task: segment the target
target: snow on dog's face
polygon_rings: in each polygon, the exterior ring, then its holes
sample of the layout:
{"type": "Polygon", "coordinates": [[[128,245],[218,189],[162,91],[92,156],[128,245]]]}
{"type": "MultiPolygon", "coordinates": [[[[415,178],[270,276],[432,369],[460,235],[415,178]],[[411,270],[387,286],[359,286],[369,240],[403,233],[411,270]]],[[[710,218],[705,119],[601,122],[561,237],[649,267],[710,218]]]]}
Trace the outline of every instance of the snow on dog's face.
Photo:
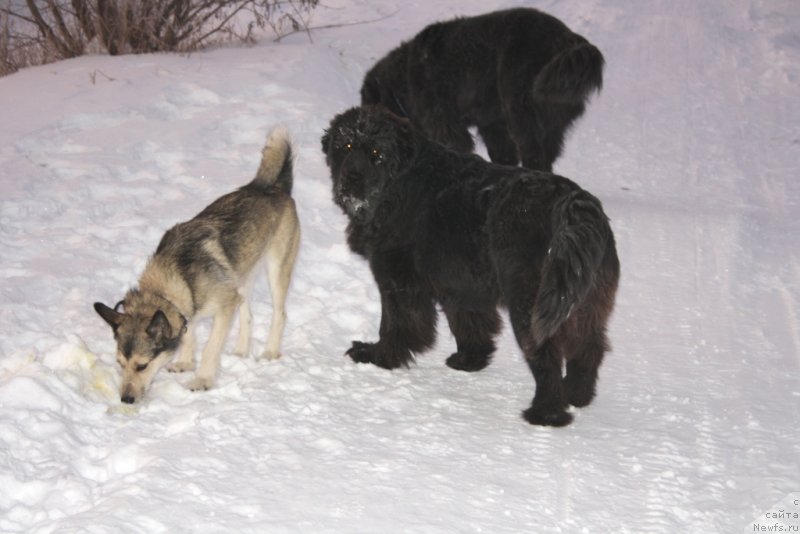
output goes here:
{"type": "Polygon", "coordinates": [[[98,301],[94,305],[95,310],[112,328],[117,345],[116,358],[122,370],[120,397],[122,402],[130,404],[141,398],[157,372],[169,359],[179,344],[186,327],[185,320],[181,316],[177,320],[180,326],[173,326],[164,311],[141,298],[141,294],[131,290],[124,300],[112,309],[98,301]],[[124,311],[118,311],[122,304],[124,311]]]}
{"type": "Polygon", "coordinates": [[[409,122],[396,116],[378,105],[352,108],[334,118],[322,138],[322,148],[331,172],[334,202],[352,219],[365,219],[374,209],[376,200],[387,183],[405,170],[412,162],[415,152],[412,128],[409,122]]]}

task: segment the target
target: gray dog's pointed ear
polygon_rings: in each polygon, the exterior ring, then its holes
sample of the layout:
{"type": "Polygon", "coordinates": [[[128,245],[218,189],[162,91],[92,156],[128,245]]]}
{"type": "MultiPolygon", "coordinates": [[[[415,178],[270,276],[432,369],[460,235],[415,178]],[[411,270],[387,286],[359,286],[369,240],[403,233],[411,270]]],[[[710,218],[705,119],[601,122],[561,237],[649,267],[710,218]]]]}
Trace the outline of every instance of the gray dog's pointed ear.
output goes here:
{"type": "Polygon", "coordinates": [[[95,310],[112,328],[115,331],[121,323],[123,318],[124,314],[116,311],[117,310],[111,308],[100,302],[95,302],[93,306],[95,310]]]}
{"type": "Polygon", "coordinates": [[[322,149],[323,153],[327,155],[329,152],[329,147],[331,139],[330,130],[325,129],[321,141],[322,149]]]}
{"type": "Polygon", "coordinates": [[[146,332],[153,341],[157,343],[172,338],[172,328],[165,314],[161,310],[155,311],[155,313],[146,329],[146,332]]]}

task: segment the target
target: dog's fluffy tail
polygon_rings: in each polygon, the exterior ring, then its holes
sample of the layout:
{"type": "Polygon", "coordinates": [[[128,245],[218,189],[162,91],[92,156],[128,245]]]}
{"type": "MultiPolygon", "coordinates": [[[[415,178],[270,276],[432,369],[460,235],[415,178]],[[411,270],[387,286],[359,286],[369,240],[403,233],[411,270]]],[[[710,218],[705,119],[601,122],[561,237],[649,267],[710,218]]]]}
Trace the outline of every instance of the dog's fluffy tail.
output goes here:
{"type": "Polygon", "coordinates": [[[536,297],[532,315],[532,333],[537,346],[552,336],[593,288],[609,246],[609,241],[613,239],[610,225],[599,200],[584,190],[579,190],[572,192],[557,202],[553,209],[552,218],[553,237],[542,270],[541,284],[536,297]]]}
{"type": "Polygon", "coordinates": [[[559,52],[550,62],[545,65],[536,77],[534,83],[534,94],[538,97],[553,100],[584,102],[593,91],[601,91],[603,80],[602,75],[605,62],[603,55],[595,46],[581,38],[573,45],[559,52]]]}
{"type": "Polygon", "coordinates": [[[290,195],[293,183],[293,166],[294,150],[288,129],[282,126],[274,127],[269,134],[262,152],[262,158],[257,173],[251,184],[257,186],[267,188],[276,188],[290,195]]]}

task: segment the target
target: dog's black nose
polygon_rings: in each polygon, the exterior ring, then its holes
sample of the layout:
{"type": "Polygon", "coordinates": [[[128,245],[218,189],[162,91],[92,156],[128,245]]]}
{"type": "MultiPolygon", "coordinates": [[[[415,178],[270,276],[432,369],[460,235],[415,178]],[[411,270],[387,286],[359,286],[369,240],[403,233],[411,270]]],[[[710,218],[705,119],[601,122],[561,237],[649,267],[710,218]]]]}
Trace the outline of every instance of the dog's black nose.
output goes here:
{"type": "Polygon", "coordinates": [[[133,404],[135,400],[134,396],[128,395],[123,395],[121,398],[121,402],[128,404],[133,404]]]}
{"type": "Polygon", "coordinates": [[[351,168],[346,170],[343,174],[348,182],[350,183],[351,187],[355,185],[362,185],[364,181],[364,175],[360,170],[351,168]]]}

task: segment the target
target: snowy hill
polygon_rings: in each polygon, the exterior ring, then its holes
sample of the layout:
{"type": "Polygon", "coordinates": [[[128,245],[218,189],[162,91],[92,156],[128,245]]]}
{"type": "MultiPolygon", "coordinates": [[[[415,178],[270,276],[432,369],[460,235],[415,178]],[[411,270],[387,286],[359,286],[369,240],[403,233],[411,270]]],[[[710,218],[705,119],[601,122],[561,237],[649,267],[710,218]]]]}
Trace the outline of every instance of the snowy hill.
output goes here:
{"type": "MultiPolygon", "coordinates": [[[[321,133],[334,114],[356,103],[363,74],[384,53],[435,20],[520,4],[474,0],[454,2],[334,0],[316,10],[313,25],[340,24],[382,18],[376,22],[321,30],[247,48],[231,47],[189,55],[87,56],[18,72],[0,83],[0,532],[426,532],[753,532],[753,520],[768,524],[764,514],[800,488],[800,88],[800,6],[795,0],[526,2],[558,17],[598,46],[606,56],[605,86],[577,124],[555,169],[598,196],[611,216],[622,264],[622,281],[609,334],[614,346],[601,369],[597,400],[565,429],[530,427],[518,416],[533,396],[533,381],[508,327],[504,329],[493,364],[478,374],[457,373],[443,364],[456,345],[441,321],[437,346],[409,370],[389,371],[354,364],[342,355],[353,339],[376,339],[380,308],[370,270],[344,243],[345,218],[331,202],[329,178],[320,148],[321,133]],[[190,377],[160,372],[142,404],[120,405],[113,338],[90,304],[97,300],[113,304],[136,279],[164,231],[254,176],[264,136],[278,122],[291,128],[298,149],[295,190],[304,238],[289,298],[282,359],[272,362],[236,358],[226,349],[216,390],[195,394],[183,387],[190,377]]],[[[254,295],[254,353],[263,347],[271,307],[265,280],[254,295]]]]}

